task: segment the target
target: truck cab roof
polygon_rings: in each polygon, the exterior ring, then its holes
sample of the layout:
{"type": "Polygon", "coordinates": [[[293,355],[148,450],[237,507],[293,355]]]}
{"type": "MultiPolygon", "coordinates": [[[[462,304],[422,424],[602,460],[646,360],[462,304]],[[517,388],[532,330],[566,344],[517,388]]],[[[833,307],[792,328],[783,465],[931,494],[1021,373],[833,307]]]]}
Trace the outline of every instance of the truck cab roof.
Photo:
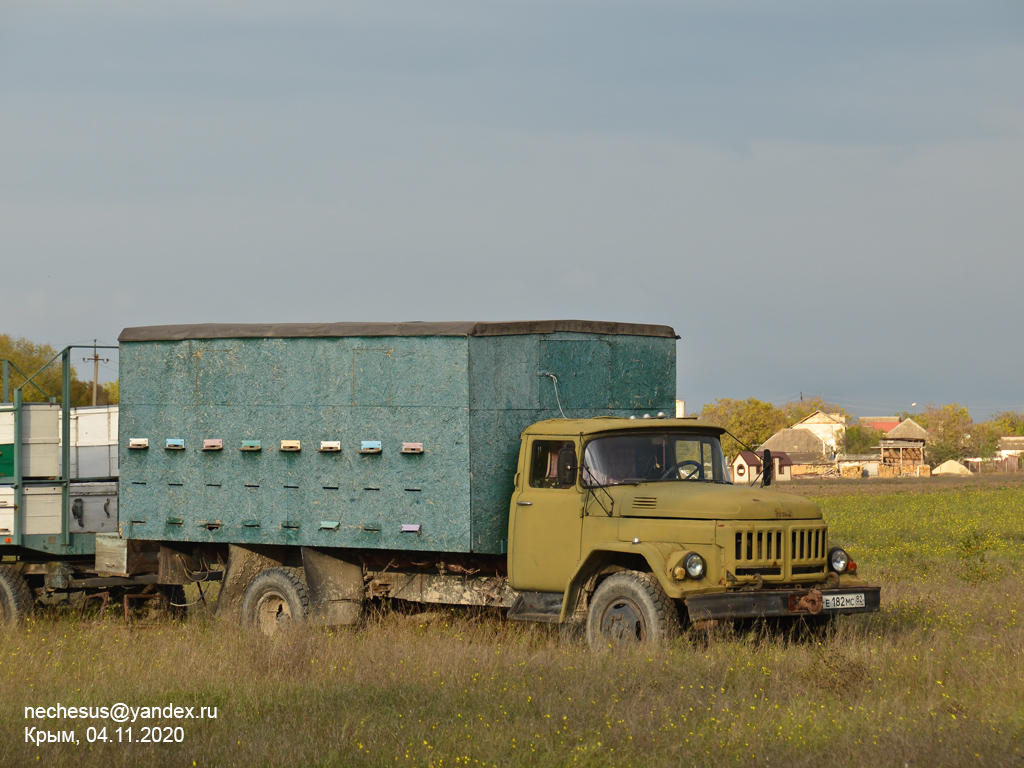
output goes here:
{"type": "Polygon", "coordinates": [[[536,422],[523,431],[522,435],[592,435],[623,430],[678,430],[708,432],[721,436],[726,430],[717,425],[691,418],[647,418],[608,416],[598,416],[584,419],[549,419],[536,422]]]}

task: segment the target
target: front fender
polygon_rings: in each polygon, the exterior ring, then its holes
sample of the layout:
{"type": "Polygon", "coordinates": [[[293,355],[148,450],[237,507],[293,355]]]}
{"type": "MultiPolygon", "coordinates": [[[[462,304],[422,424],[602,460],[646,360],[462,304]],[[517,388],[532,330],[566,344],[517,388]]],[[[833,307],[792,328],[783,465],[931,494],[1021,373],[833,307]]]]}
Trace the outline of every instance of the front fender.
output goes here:
{"type": "Polygon", "coordinates": [[[665,571],[666,560],[673,553],[681,548],[675,544],[644,543],[634,544],[628,542],[614,541],[605,543],[593,549],[581,562],[570,578],[563,597],[560,623],[567,621],[575,611],[580,595],[585,584],[594,574],[611,565],[621,564],[624,559],[642,559],[670,598],[682,598],[682,591],[678,585],[672,583],[665,571]]]}

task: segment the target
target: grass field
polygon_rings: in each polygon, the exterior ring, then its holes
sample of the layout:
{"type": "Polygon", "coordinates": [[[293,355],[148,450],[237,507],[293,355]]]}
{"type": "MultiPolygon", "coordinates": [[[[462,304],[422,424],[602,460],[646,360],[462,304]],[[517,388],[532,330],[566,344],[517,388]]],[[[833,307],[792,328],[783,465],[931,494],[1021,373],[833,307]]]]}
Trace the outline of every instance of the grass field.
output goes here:
{"type": "MultiPolygon", "coordinates": [[[[842,619],[827,637],[795,638],[772,632],[741,634],[722,628],[693,630],[670,646],[595,652],[544,627],[508,623],[489,613],[438,610],[422,613],[378,612],[358,631],[299,631],[276,639],[254,636],[199,618],[128,629],[112,617],[97,625],[56,617],[38,618],[27,627],[0,637],[1,765],[111,766],[148,765],[244,766],[287,765],[416,766],[686,766],[690,765],[869,766],[994,765],[1024,766],[1024,602],[1024,488],[988,479],[982,482],[807,486],[797,489],[820,501],[836,540],[848,546],[863,575],[883,585],[881,613],[842,619]],[[217,707],[217,719],[160,721],[159,726],[182,727],[183,742],[165,744],[117,743],[117,723],[88,720],[40,721],[24,718],[25,706],[108,706],[118,702],[139,706],[217,707]],[[80,744],[25,744],[25,727],[73,731],[80,744]],[[113,742],[88,744],[86,728],[104,726],[113,742]]],[[[133,739],[158,721],[135,721],[133,739]]]]}

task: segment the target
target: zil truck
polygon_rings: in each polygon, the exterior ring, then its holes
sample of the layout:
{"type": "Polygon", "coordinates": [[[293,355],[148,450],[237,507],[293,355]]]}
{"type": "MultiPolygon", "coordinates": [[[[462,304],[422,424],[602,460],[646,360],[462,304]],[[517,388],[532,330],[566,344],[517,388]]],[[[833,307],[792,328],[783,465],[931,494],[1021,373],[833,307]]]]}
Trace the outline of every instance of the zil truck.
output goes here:
{"type": "Polygon", "coordinates": [[[267,632],[302,621],[344,626],[358,622],[368,601],[377,599],[504,608],[509,619],[549,622],[583,630],[591,644],[669,639],[691,622],[769,618],[814,620],[879,610],[879,589],[860,578],[849,555],[834,542],[816,504],[770,486],[733,484],[721,445],[722,428],[693,419],[674,417],[677,336],[671,327],[587,321],[495,323],[367,323],[161,326],[128,328],[119,337],[120,400],[116,480],[107,477],[105,513],[86,515],[66,444],[62,463],[36,460],[29,424],[57,418],[53,406],[29,406],[17,387],[13,403],[0,408],[13,426],[11,477],[0,478],[8,503],[0,512],[0,610],[14,622],[38,603],[101,592],[129,599],[180,594],[184,585],[220,580],[216,615],[267,632]],[[116,493],[112,524],[109,493],[116,493]]]}

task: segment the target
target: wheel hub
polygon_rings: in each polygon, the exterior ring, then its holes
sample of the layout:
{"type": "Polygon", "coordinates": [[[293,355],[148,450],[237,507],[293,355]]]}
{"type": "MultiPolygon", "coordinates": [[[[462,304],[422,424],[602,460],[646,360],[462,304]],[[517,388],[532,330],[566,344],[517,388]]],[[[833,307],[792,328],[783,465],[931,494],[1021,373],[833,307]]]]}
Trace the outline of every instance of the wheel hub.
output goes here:
{"type": "Polygon", "coordinates": [[[282,595],[274,594],[268,594],[261,599],[257,607],[257,620],[260,631],[266,634],[272,634],[284,626],[291,623],[292,619],[291,612],[287,603],[282,595]]]}
{"type": "Polygon", "coordinates": [[[633,601],[626,599],[620,599],[609,606],[602,615],[600,625],[601,632],[613,641],[619,643],[624,643],[641,641],[646,638],[646,628],[640,608],[633,601]]]}

